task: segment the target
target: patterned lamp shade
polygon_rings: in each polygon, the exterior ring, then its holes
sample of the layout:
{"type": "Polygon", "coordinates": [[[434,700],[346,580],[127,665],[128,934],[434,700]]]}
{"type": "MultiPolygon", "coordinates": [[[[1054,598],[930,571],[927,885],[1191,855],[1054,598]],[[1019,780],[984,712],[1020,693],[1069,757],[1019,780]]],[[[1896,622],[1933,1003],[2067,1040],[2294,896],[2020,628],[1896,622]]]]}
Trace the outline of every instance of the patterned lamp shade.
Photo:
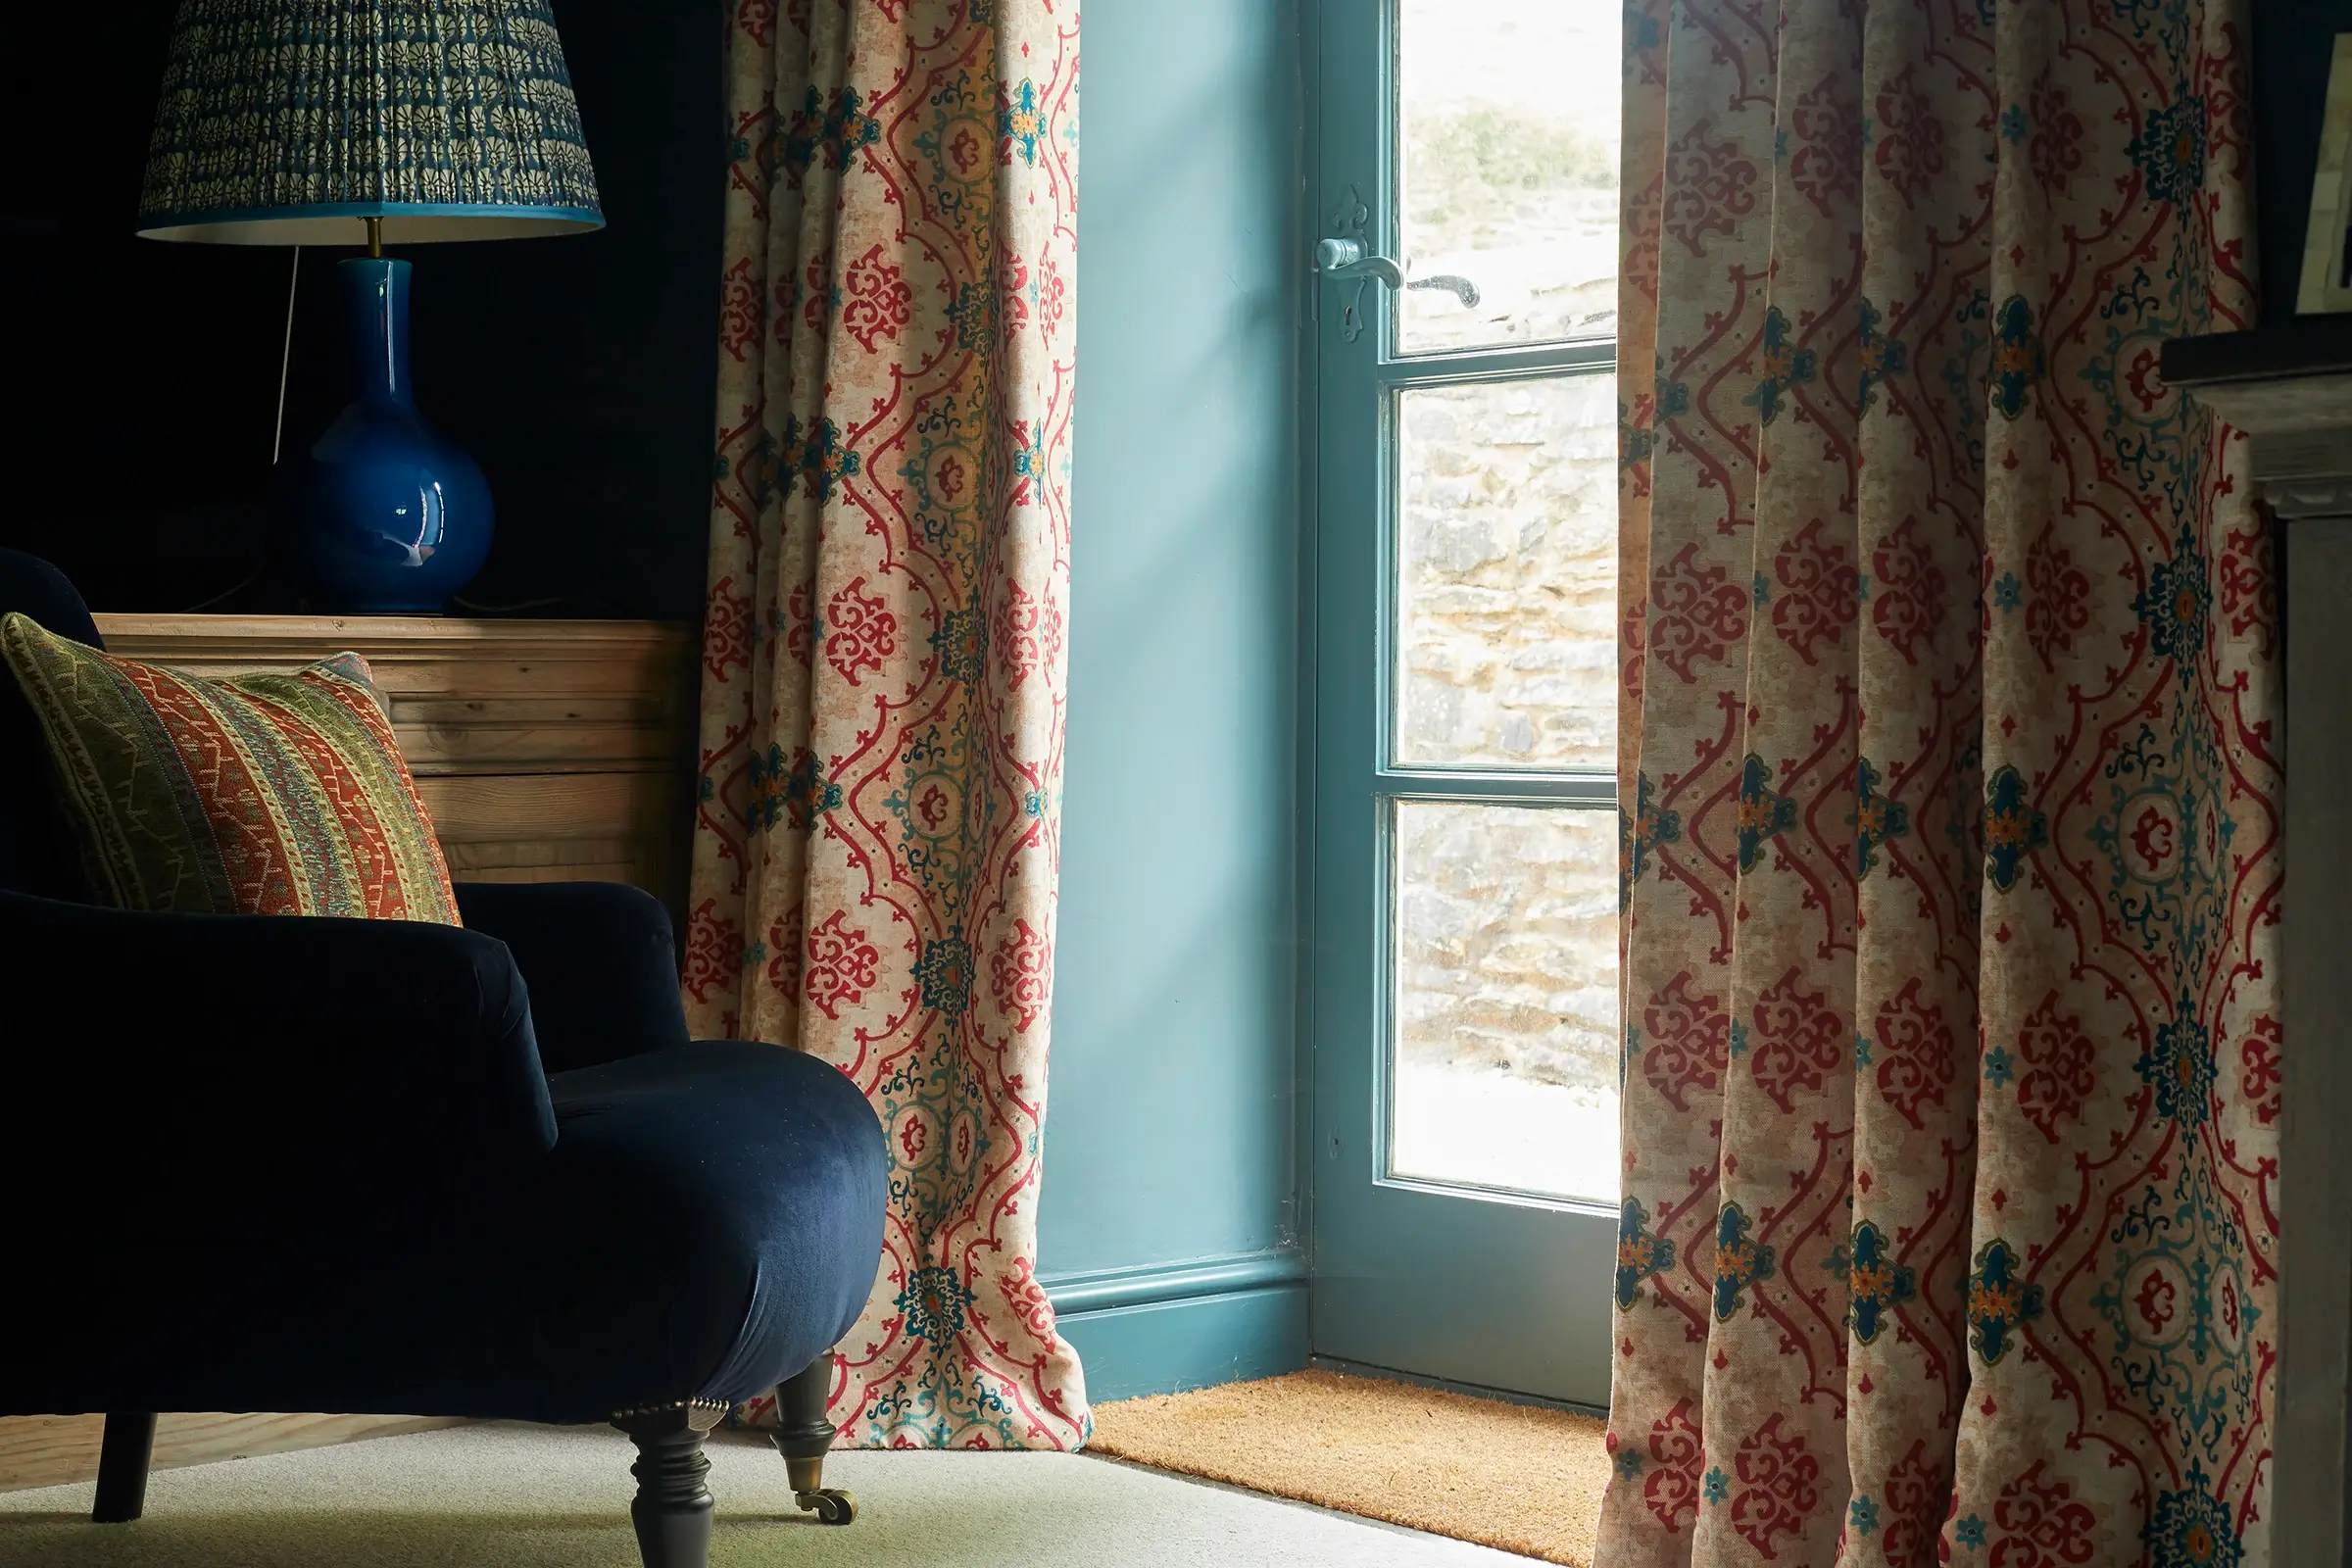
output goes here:
{"type": "Polygon", "coordinates": [[[593,229],[604,223],[591,166],[554,20],[546,0],[181,0],[163,82],[139,207],[138,232],[150,238],[250,244],[352,243],[366,238],[362,219],[380,218],[384,244],[536,236],[593,229]]]}

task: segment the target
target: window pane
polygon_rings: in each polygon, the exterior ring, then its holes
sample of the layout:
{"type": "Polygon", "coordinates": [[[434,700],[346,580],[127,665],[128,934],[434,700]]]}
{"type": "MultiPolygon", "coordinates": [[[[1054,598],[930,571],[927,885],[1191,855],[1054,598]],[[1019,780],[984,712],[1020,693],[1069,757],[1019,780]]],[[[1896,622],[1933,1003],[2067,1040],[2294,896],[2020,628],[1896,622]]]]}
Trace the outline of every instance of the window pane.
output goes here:
{"type": "Polygon", "coordinates": [[[1399,394],[1399,500],[1395,760],[1399,765],[1475,765],[1614,769],[1616,762],[1616,439],[1613,378],[1603,373],[1555,378],[1407,390],[1399,394]]]}
{"type": "Polygon", "coordinates": [[[1469,279],[1480,298],[1470,307],[1441,287],[1407,287],[1400,308],[1400,346],[1408,353],[1611,335],[1615,331],[1622,0],[1400,0],[1399,229],[1409,283],[1447,273],[1469,279]]]}
{"type": "Polygon", "coordinates": [[[1616,832],[1611,810],[1400,801],[1396,804],[1396,1033],[1392,1078],[1391,1172],[1395,1175],[1617,1202],[1618,1054],[1616,832]]]}

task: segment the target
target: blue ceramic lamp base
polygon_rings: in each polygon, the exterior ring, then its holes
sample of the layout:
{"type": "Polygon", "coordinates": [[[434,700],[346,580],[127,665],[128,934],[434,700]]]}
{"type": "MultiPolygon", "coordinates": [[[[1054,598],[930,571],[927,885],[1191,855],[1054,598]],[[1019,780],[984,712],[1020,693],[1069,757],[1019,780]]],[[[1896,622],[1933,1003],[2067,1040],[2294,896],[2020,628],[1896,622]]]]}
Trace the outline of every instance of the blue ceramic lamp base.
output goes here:
{"type": "Polygon", "coordinates": [[[411,382],[408,339],[411,268],[408,262],[372,257],[343,261],[336,269],[346,303],[355,384],[353,399],[313,446],[280,462],[270,493],[272,540],[279,561],[314,609],[327,612],[436,613],[484,564],[494,530],[489,487],[471,458],[426,423],[416,407],[411,382]]]}

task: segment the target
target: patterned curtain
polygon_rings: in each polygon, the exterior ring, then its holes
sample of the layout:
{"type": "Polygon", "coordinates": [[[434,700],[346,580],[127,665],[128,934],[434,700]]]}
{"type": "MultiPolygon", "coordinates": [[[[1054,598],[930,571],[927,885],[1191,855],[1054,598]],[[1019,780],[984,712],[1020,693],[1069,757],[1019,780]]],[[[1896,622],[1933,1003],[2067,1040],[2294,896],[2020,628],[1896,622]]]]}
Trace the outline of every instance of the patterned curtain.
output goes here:
{"type": "Polygon", "coordinates": [[[2163,339],[2247,325],[2252,306],[2245,23],[2234,0],[1634,0],[1628,7],[1622,344],[1627,1022],[1611,1480],[1596,1560],[1641,1564],[2254,1564],[2268,1561],[2269,1425],[2276,1370],[2279,669],[2273,564],[2247,490],[2244,442],[2161,382],[2163,339]]]}
{"type": "Polygon", "coordinates": [[[1091,1429],[1080,1370],[1035,1274],[1063,746],[1079,51],[1076,0],[739,0],[727,24],[726,75],[730,129],[717,438],[685,994],[696,1032],[761,1040],[822,1055],[860,1084],[884,1122],[894,1164],[886,1247],[865,1314],[838,1349],[831,1409],[850,1443],[901,1446],[1075,1447],[1091,1429]]]}

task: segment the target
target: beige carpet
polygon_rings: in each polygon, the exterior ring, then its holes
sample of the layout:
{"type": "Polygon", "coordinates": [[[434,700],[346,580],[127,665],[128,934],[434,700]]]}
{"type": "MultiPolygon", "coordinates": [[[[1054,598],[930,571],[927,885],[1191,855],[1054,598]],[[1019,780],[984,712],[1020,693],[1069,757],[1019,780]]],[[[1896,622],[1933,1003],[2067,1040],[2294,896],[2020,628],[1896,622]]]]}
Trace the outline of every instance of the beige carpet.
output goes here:
{"type": "Polygon", "coordinates": [[[1558,1409],[1512,1404],[1396,1383],[1312,1370],[1273,1379],[1099,1405],[1089,1451],[1202,1477],[1579,1568],[1591,1566],[1601,1495],[1609,1470],[1601,1421],[1558,1409]]]}
{"type": "MultiPolygon", "coordinates": [[[[0,1494],[0,1568],[640,1568],[629,1518],[631,1445],[612,1430],[479,1425],[155,1473],[144,1518],[128,1525],[89,1525],[89,1483],[0,1494]]],[[[717,1512],[712,1568],[1525,1568],[1521,1560],[1471,1544],[1079,1454],[845,1450],[827,1459],[826,1480],[855,1490],[860,1516],[848,1528],[826,1529],[794,1509],[781,1460],[762,1439],[720,1433],[710,1446],[717,1512]]]]}

